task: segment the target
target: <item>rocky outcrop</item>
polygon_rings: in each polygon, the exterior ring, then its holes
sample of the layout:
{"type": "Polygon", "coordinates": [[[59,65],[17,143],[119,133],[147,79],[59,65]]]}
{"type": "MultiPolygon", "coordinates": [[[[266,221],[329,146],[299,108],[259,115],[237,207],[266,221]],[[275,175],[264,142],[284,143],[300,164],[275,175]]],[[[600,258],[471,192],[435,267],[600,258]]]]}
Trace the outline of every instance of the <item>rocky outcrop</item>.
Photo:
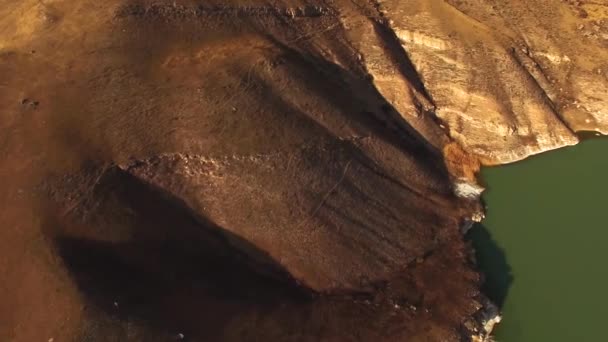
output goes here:
{"type": "Polygon", "coordinates": [[[436,114],[445,124],[451,137],[487,164],[500,164],[515,161],[540,152],[577,143],[577,139],[573,132],[586,130],[606,133],[606,83],[605,68],[607,36],[603,33],[607,28],[605,5],[581,1],[571,2],[535,1],[526,7],[515,3],[491,4],[480,1],[464,1],[419,2],[382,1],[379,8],[400,40],[424,82],[437,107],[436,114]]]}
{"type": "Polygon", "coordinates": [[[11,296],[2,302],[24,310],[0,314],[0,340],[93,340],[110,336],[118,340],[167,340],[185,336],[209,340],[371,340],[446,341],[488,338],[499,314],[479,292],[480,280],[462,232],[483,217],[476,175],[480,166],[512,162],[536,153],[577,143],[576,130],[606,131],[604,5],[579,3],[486,4],[480,1],[277,1],[261,4],[255,1],[109,1],[104,2],[0,1],[0,60],[2,117],[0,135],[3,214],[2,229],[2,275],[11,296]],[[25,319],[41,327],[25,333],[16,330],[25,319]],[[42,307],[36,296],[46,297],[52,305],[42,307]]]}

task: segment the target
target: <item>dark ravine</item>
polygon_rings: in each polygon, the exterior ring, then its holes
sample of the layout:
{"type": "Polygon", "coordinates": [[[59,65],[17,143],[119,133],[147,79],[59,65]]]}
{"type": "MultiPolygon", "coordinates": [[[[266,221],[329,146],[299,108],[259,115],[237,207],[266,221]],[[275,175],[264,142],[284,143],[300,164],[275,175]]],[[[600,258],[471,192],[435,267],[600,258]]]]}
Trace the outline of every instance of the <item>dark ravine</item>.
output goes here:
{"type": "Polygon", "coordinates": [[[590,130],[606,133],[606,53],[604,7],[582,1],[577,3],[536,0],[525,6],[510,4],[491,6],[481,1],[219,1],[15,1],[0,0],[0,153],[0,199],[5,205],[0,212],[0,340],[5,341],[212,340],[435,341],[486,340],[499,312],[480,292],[482,281],[463,231],[483,217],[477,174],[481,166],[513,162],[541,152],[578,143],[575,131],[590,130]]]}

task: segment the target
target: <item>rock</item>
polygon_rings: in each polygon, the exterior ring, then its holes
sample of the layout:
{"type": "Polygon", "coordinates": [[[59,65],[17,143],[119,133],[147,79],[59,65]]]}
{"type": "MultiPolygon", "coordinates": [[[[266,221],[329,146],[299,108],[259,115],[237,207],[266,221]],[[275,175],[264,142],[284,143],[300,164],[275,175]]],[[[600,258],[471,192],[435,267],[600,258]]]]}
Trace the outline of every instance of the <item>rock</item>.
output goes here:
{"type": "MultiPolygon", "coordinates": [[[[483,1],[382,1],[355,5],[352,1],[312,2],[299,6],[283,0],[264,5],[241,1],[199,3],[163,1],[53,2],[52,6],[30,1],[6,3],[8,15],[0,31],[0,50],[13,52],[0,55],[0,104],[10,112],[0,126],[3,184],[0,195],[6,204],[0,217],[9,229],[2,231],[6,257],[8,297],[0,301],[16,305],[15,299],[50,294],[51,307],[36,301],[18,303],[39,322],[58,327],[65,322],[47,317],[72,317],[59,340],[133,336],[174,338],[176,325],[194,339],[239,340],[287,340],[295,338],[322,340],[438,340],[487,339],[499,318],[498,310],[480,294],[480,278],[470,260],[470,248],[461,234],[483,218],[477,175],[481,166],[514,162],[541,152],[578,143],[577,130],[608,132],[606,80],[601,71],[608,60],[599,29],[584,31],[594,12],[583,22],[575,5],[544,0],[488,5],[483,1]],[[91,314],[79,315],[82,301],[92,304],[91,314]],[[41,196],[12,196],[19,188],[41,196]],[[26,54],[33,46],[45,56],[26,54]],[[15,104],[25,94],[36,94],[36,101],[26,98],[15,104]],[[37,276],[57,282],[47,287],[37,276]],[[37,108],[35,118],[22,108],[37,108]]],[[[35,330],[30,341],[48,338],[35,330]]],[[[22,324],[29,317],[15,316],[14,325],[22,324]]]]}
{"type": "Polygon", "coordinates": [[[39,105],[39,101],[28,99],[30,98],[25,98],[20,101],[23,106],[33,109],[36,109],[38,106],[39,105]]]}

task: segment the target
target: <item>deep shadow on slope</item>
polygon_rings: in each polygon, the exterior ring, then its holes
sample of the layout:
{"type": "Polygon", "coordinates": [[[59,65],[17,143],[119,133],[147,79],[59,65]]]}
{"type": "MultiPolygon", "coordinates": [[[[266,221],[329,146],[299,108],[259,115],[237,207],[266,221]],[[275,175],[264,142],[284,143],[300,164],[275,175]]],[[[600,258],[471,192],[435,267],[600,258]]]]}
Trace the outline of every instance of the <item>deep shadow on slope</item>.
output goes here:
{"type": "MultiPolygon", "coordinates": [[[[378,90],[369,76],[345,68],[327,60],[315,52],[301,51],[285,44],[275,37],[270,35],[265,35],[268,39],[281,48],[283,58],[289,61],[292,74],[301,80],[307,91],[327,101],[340,111],[337,117],[345,121],[347,126],[368,136],[380,139],[401,152],[421,167],[426,175],[448,182],[449,174],[441,151],[429,141],[410,124],[378,90]]],[[[332,123],[323,117],[314,117],[315,113],[305,113],[299,112],[338,138],[340,134],[336,127],[327,127],[332,123]]],[[[282,97],[278,91],[266,84],[267,89],[273,90],[277,97],[282,97]]]]}
{"type": "Polygon", "coordinates": [[[223,334],[222,329],[234,316],[252,309],[263,310],[282,304],[307,302],[313,294],[298,286],[283,269],[250,244],[192,213],[176,199],[116,168],[110,168],[101,178],[95,189],[95,195],[99,200],[89,218],[94,224],[85,228],[90,232],[97,231],[96,237],[83,238],[60,234],[54,238],[59,254],[81,291],[94,307],[121,320],[128,319],[142,321],[160,331],[178,332],[210,339],[223,334]],[[105,233],[122,224],[125,219],[130,221],[128,226],[130,238],[121,242],[107,241],[105,233]]]}
{"type": "Polygon", "coordinates": [[[489,231],[481,224],[477,224],[467,233],[467,238],[471,240],[475,250],[478,268],[483,272],[485,279],[482,290],[492,301],[500,307],[504,304],[508,291],[514,280],[511,268],[508,262],[504,251],[492,237],[489,231]]]}
{"type": "Polygon", "coordinates": [[[194,214],[177,199],[116,167],[109,167],[98,179],[89,198],[69,215],[55,222],[54,240],[59,255],[87,303],[84,314],[88,316],[81,337],[81,341],[171,341],[183,334],[188,341],[305,341],[309,340],[340,341],[401,340],[418,336],[427,330],[436,336],[454,336],[455,332],[445,328],[457,326],[465,312],[470,312],[470,301],[464,296],[453,297],[454,293],[470,293],[475,280],[462,281],[472,276],[465,271],[458,256],[463,245],[449,239],[432,255],[428,255],[385,284],[378,284],[377,293],[334,297],[318,296],[300,286],[279,266],[263,252],[212,223],[194,214]],[[450,279],[446,290],[440,279],[450,279]],[[447,273],[439,265],[449,265],[447,273]],[[122,238],[114,237],[118,230],[122,238]]]}

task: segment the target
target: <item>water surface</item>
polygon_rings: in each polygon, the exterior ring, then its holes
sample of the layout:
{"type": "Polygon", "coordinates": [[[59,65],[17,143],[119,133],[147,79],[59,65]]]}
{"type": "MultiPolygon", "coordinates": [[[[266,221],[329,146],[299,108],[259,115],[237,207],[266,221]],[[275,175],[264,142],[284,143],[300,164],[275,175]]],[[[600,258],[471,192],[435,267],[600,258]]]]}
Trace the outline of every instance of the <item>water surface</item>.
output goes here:
{"type": "Polygon", "coordinates": [[[482,170],[482,176],[489,190],[483,195],[487,208],[487,218],[470,232],[477,250],[478,262],[487,274],[486,290],[495,301],[503,305],[504,320],[497,330],[496,339],[501,342],[563,341],[567,342],[606,341],[606,320],[608,313],[608,202],[608,139],[585,140],[576,146],[543,154],[515,164],[482,170]]]}

